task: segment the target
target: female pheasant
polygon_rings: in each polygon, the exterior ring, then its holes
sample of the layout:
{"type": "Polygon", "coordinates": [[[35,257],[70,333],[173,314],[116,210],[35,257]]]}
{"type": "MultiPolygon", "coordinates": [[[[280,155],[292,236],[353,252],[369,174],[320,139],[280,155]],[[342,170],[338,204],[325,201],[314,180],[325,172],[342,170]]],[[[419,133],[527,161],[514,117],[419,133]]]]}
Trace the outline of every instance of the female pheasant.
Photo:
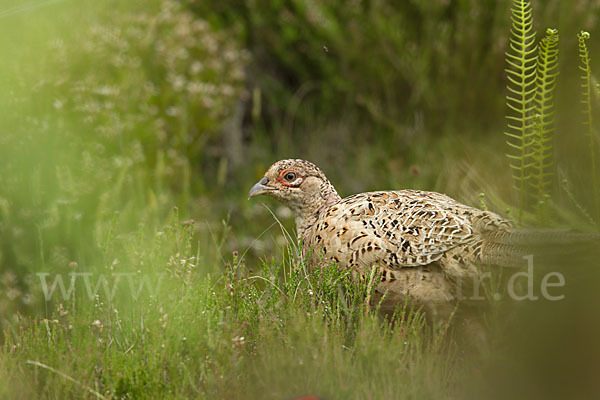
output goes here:
{"type": "MultiPolygon", "coordinates": [[[[464,205],[443,194],[416,190],[382,191],[356,194],[342,199],[321,170],[310,162],[298,159],[276,161],[267,171],[262,179],[250,189],[249,198],[264,194],[274,198],[289,206],[294,211],[298,238],[302,246],[302,253],[310,266],[322,261],[337,263],[340,267],[352,269],[353,275],[365,276],[374,266],[381,271],[381,280],[375,291],[381,296],[386,294],[382,307],[390,309],[407,301],[417,306],[423,306],[432,317],[446,318],[453,308],[454,300],[464,298],[468,285],[478,278],[478,265],[519,266],[525,263],[522,257],[530,252],[528,245],[531,239],[527,232],[514,230],[509,222],[496,214],[464,205]]],[[[565,242],[565,236],[549,232],[545,239],[565,242]]]]}

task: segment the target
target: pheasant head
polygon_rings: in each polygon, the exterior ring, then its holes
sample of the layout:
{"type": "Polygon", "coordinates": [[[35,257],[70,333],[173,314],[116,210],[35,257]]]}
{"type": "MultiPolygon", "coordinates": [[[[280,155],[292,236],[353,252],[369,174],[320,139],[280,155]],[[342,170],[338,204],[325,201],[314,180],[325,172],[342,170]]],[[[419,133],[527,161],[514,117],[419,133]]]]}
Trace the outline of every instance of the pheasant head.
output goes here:
{"type": "Polygon", "coordinates": [[[321,170],[316,166],[308,161],[297,159],[287,159],[279,161],[270,166],[263,178],[252,187],[248,195],[249,198],[264,194],[274,198],[291,208],[295,215],[297,230],[300,237],[316,221],[321,210],[337,202],[341,199],[334,188],[321,170]]]}

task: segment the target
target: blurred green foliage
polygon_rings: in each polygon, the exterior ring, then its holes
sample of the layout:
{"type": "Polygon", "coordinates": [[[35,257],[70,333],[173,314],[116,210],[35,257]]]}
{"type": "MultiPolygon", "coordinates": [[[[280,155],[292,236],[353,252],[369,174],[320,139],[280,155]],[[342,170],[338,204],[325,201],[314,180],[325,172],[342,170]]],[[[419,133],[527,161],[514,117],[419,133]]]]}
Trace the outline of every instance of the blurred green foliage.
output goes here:
{"type": "MultiPolygon", "coordinates": [[[[217,32],[205,22],[196,18],[175,1],[155,1],[142,4],[113,2],[100,5],[93,2],[55,4],[15,14],[2,29],[8,33],[25,32],[20,38],[2,34],[8,62],[2,64],[2,76],[11,78],[4,82],[6,96],[2,100],[0,187],[0,269],[13,276],[23,277],[37,269],[64,270],[71,261],[84,265],[108,262],[100,257],[108,238],[114,230],[135,230],[139,223],[159,223],[176,203],[186,210],[192,194],[205,192],[204,174],[193,174],[193,170],[211,169],[220,153],[210,156],[209,147],[219,145],[223,125],[245,87],[245,66],[249,55],[224,32],[217,32]]],[[[196,209],[202,214],[209,215],[209,210],[196,209]]],[[[30,302],[30,297],[16,296],[30,302]]],[[[0,309],[7,307],[0,300],[0,309]]]]}
{"type": "MultiPolygon", "coordinates": [[[[507,44],[510,1],[478,0],[450,1],[446,0],[372,1],[305,0],[246,1],[186,0],[192,10],[218,27],[236,27],[254,56],[249,80],[252,86],[260,87],[265,99],[264,114],[268,122],[284,118],[289,112],[300,132],[312,124],[315,114],[337,118],[351,112],[369,121],[369,126],[378,133],[400,136],[405,140],[413,134],[439,135],[449,131],[465,130],[473,133],[503,123],[504,102],[500,95],[504,90],[504,54],[507,44]],[[406,129],[416,125],[422,130],[406,129]]],[[[534,3],[539,25],[556,24],[564,36],[573,35],[581,28],[591,29],[596,25],[599,6],[596,1],[582,0],[567,3],[554,0],[541,0],[534,3]]],[[[293,127],[283,122],[287,134],[293,127]]],[[[357,136],[365,133],[348,133],[357,136]]]]}
{"type": "Polygon", "coordinates": [[[496,61],[501,58],[504,50],[505,4],[493,1],[412,1],[400,2],[378,1],[293,1],[217,1],[190,1],[191,7],[200,15],[207,16],[217,26],[236,26],[242,31],[248,46],[255,56],[254,70],[263,72],[251,78],[251,82],[262,90],[266,99],[264,111],[268,119],[291,112],[302,127],[311,121],[312,115],[288,109],[288,104],[304,103],[303,107],[323,115],[339,116],[343,111],[356,113],[394,134],[407,135],[405,127],[425,120],[428,127],[436,131],[451,125],[464,125],[465,120],[488,124],[500,115],[502,101],[495,96],[488,99],[491,103],[482,104],[476,92],[464,87],[463,77],[469,77],[469,85],[501,87],[503,66],[496,61]]]}
{"type": "MultiPolygon", "coordinates": [[[[284,236],[259,202],[245,203],[245,192],[274,160],[299,156],[319,163],[343,195],[365,190],[409,187],[443,191],[465,202],[505,213],[511,203],[511,175],[503,155],[504,57],[508,28],[508,1],[442,0],[381,1],[231,0],[68,1],[4,2],[0,11],[0,44],[4,56],[0,68],[0,302],[0,397],[35,396],[45,391],[47,398],[93,398],[87,387],[117,398],[150,398],[163,391],[175,397],[232,398],[268,392],[275,398],[316,390],[333,398],[452,397],[462,394],[457,382],[470,365],[459,365],[435,335],[423,335],[424,324],[416,313],[396,326],[384,324],[360,306],[364,290],[344,297],[339,271],[322,271],[321,279],[292,268],[284,236]],[[134,299],[121,293],[114,302],[75,296],[67,301],[44,301],[35,272],[112,274],[116,272],[169,276],[159,296],[134,299]],[[30,362],[33,358],[76,379],[79,385],[30,362]],[[244,252],[227,264],[232,248],[244,252]]],[[[579,77],[577,58],[566,56],[560,66],[562,83],[557,95],[557,122],[565,128],[555,141],[564,156],[558,159],[557,179],[570,178],[561,199],[571,204],[588,195],[585,153],[572,109],[578,110],[579,77]]],[[[596,38],[599,3],[593,0],[535,1],[536,23],[561,29],[561,55],[577,53],[576,33],[585,28],[596,38]]],[[[597,303],[584,295],[536,328],[530,326],[523,348],[540,335],[567,352],[571,339],[559,316],[579,316],[567,321],[577,326],[597,303]]],[[[574,354],[597,354],[597,347],[582,339],[574,354]]],[[[289,210],[277,206],[272,212],[288,225],[289,210]]],[[[583,293],[593,293],[594,275],[587,275],[583,293]]],[[[588,44],[592,56],[600,42],[592,40],[588,44]]],[[[521,337],[517,328],[503,340],[521,337]]],[[[496,366],[494,355],[485,365],[496,366]]],[[[575,269],[574,279],[586,272],[575,269]]],[[[534,306],[525,310],[539,316],[534,306]]],[[[588,325],[594,335],[598,324],[588,325]]]]}

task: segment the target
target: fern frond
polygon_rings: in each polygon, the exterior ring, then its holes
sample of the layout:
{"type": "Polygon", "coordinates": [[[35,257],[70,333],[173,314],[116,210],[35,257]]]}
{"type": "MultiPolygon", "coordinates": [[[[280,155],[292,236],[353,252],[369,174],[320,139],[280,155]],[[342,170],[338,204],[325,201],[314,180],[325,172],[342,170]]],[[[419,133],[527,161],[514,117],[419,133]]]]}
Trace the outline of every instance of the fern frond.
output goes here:
{"type": "Polygon", "coordinates": [[[580,62],[579,68],[582,72],[581,79],[581,86],[582,90],[581,95],[581,101],[583,108],[584,119],[583,123],[586,128],[586,133],[589,137],[590,158],[591,164],[593,196],[595,215],[596,218],[600,213],[600,204],[598,196],[599,189],[598,185],[596,165],[596,144],[594,138],[591,96],[592,90],[592,78],[589,52],[587,48],[586,42],[590,37],[589,32],[581,31],[578,35],[578,43],[580,62]]]}
{"type": "Polygon", "coordinates": [[[540,218],[540,222],[546,219],[550,188],[552,183],[551,178],[553,173],[549,172],[553,166],[553,152],[552,141],[554,130],[554,90],[556,83],[558,60],[558,42],[559,38],[557,29],[548,29],[545,36],[541,41],[538,48],[536,75],[535,115],[532,139],[533,161],[530,184],[533,191],[533,200],[537,210],[537,214],[540,218]]]}
{"type": "Polygon", "coordinates": [[[519,207],[522,211],[526,205],[529,175],[527,171],[531,155],[529,148],[533,140],[534,130],[533,112],[535,108],[534,100],[536,95],[536,55],[535,33],[533,29],[533,18],[530,2],[522,0],[513,0],[513,5],[511,9],[511,17],[512,25],[508,51],[505,53],[508,66],[507,71],[507,91],[506,102],[509,112],[506,118],[510,121],[507,125],[507,143],[512,151],[508,155],[519,198],[519,207]]]}

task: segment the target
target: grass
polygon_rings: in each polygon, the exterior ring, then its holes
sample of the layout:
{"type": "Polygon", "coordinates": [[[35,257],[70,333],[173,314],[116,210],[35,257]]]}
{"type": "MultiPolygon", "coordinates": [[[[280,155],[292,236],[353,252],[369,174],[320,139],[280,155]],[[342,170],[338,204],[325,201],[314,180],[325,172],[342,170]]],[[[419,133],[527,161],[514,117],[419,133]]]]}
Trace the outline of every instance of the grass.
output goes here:
{"type": "MultiPolygon", "coordinates": [[[[365,292],[370,288],[349,282],[345,273],[332,266],[307,276],[303,268],[289,264],[269,263],[258,273],[251,273],[237,254],[226,265],[225,274],[216,279],[205,274],[201,255],[202,247],[195,247],[191,226],[174,221],[150,247],[130,238],[142,271],[134,273],[135,288],[144,276],[155,290],[144,290],[134,299],[128,285],[119,285],[113,300],[102,290],[90,299],[84,285],[77,281],[72,297],[53,302],[59,304],[42,319],[15,316],[5,334],[0,367],[3,397],[15,398],[27,393],[55,398],[283,398],[315,392],[329,398],[385,398],[407,388],[406,398],[426,394],[430,397],[442,398],[451,385],[452,356],[440,345],[441,333],[429,337],[420,313],[407,311],[399,315],[400,322],[393,327],[364,305],[365,292]],[[345,386],[348,378],[362,385],[345,386]],[[429,386],[431,378],[440,384],[429,386]],[[14,382],[29,382],[24,387],[14,382]]],[[[132,270],[119,264],[91,272],[91,287],[95,286],[100,273],[105,273],[112,288],[115,273],[132,270]]]]}
{"type": "MultiPolygon", "coordinates": [[[[391,324],[364,303],[373,286],[349,281],[346,273],[332,266],[309,272],[293,258],[294,249],[285,249],[285,258],[246,265],[243,254],[233,253],[221,260],[221,253],[204,254],[205,250],[218,248],[225,230],[204,236],[190,221],[182,221],[174,210],[165,227],[143,227],[127,236],[115,229],[113,240],[120,245],[108,244],[106,259],[112,261],[97,267],[71,266],[71,270],[88,272],[92,292],[103,275],[107,280],[108,293],[102,284],[91,297],[82,278],[76,280],[73,293],[65,299],[58,286],[46,310],[31,316],[13,314],[6,327],[0,354],[0,398],[132,398],[283,399],[312,393],[327,399],[438,398],[463,398],[473,396],[552,397],[552,384],[547,377],[565,361],[583,362],[572,366],[574,372],[594,367],[593,355],[600,351],[593,341],[600,325],[584,316],[599,304],[593,290],[598,274],[590,272],[589,264],[562,270],[568,278],[567,302],[530,302],[526,304],[496,304],[487,315],[491,350],[482,353],[469,341],[459,340],[444,329],[432,331],[418,310],[401,309],[391,324]],[[108,294],[121,273],[113,298],[108,294]],[[217,264],[222,272],[208,273],[217,264]],[[514,383],[505,387],[505,378],[514,383]],[[591,364],[585,363],[589,352],[591,364]]],[[[578,373],[567,372],[561,379],[568,389],[576,385],[586,392],[594,386],[578,373]]],[[[43,298],[43,290],[38,282],[33,292],[43,298]]],[[[560,395],[573,393],[560,386],[560,395]]],[[[46,280],[51,283],[56,275],[52,273],[46,280]]]]}
{"type": "MultiPolygon", "coordinates": [[[[243,73],[248,57],[236,41],[238,31],[216,31],[202,23],[194,25],[188,13],[171,1],[96,3],[63,1],[4,15],[0,38],[7,62],[0,65],[6,95],[1,98],[0,178],[0,398],[91,399],[197,398],[284,399],[313,393],[327,399],[381,399],[543,397],[598,393],[596,379],[600,359],[597,286],[600,275],[593,262],[563,266],[567,282],[564,302],[493,303],[485,316],[491,347],[485,352],[446,329],[432,329],[418,310],[401,309],[391,324],[365,303],[373,285],[350,282],[345,272],[329,265],[311,272],[295,258],[288,210],[275,205],[269,213],[260,201],[246,202],[247,190],[274,160],[290,156],[307,158],[321,165],[343,196],[364,190],[403,188],[438,190],[466,203],[511,216],[511,177],[501,151],[502,136],[495,131],[459,135],[450,130],[428,138],[424,127],[415,126],[409,141],[363,124],[352,114],[324,120],[318,110],[297,108],[314,126],[271,138],[278,126],[256,124],[251,143],[242,142],[247,165],[228,164],[220,129],[237,97],[244,95],[243,73]],[[179,91],[178,74],[214,94],[213,102],[202,102],[206,97],[179,91]],[[204,41],[181,41],[175,28],[202,29],[204,41]],[[73,292],[65,295],[58,284],[50,297],[44,295],[59,276],[68,290],[74,278],[73,292]],[[206,61],[201,75],[193,75],[195,59],[206,61]],[[347,131],[366,131],[360,142],[347,131]],[[154,47],[161,37],[168,45],[154,47]]],[[[578,213],[563,213],[576,226],[578,213]]]]}

